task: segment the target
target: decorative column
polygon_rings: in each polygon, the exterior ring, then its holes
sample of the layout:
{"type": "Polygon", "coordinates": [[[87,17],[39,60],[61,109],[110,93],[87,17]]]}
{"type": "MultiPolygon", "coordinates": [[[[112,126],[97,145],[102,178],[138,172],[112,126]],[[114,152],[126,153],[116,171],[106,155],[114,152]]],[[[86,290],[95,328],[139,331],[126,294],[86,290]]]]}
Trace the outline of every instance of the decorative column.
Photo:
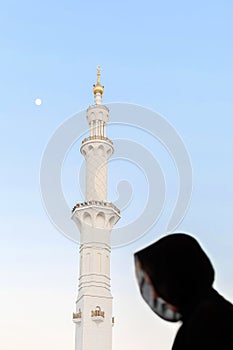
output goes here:
{"type": "Polygon", "coordinates": [[[120,218],[120,211],[111,202],[107,202],[107,163],[114,150],[112,141],[105,136],[106,132],[106,124],[109,119],[109,111],[107,107],[102,104],[102,97],[104,89],[100,82],[100,67],[97,67],[97,82],[93,88],[95,104],[87,109],[87,118],[90,128],[90,136],[86,138],[82,141],[81,152],[85,158],[86,162],[86,183],[85,202],[76,204],[72,212],[72,218],[77,225],[80,232],[80,266],[79,289],[76,304],[76,311],[73,315],[73,320],[76,326],[75,339],[75,350],[112,350],[112,328],[113,324],[112,309],[112,298],[110,286],[110,255],[111,251],[110,242],[110,236],[112,228],[120,218]]]}

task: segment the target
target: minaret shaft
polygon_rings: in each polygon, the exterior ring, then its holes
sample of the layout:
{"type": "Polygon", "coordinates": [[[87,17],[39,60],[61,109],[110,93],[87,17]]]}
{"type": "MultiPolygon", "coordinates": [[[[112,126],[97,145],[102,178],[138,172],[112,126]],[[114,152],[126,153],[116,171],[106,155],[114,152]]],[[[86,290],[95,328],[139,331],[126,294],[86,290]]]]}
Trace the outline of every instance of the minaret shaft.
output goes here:
{"type": "Polygon", "coordinates": [[[85,197],[86,201],[95,200],[107,201],[107,162],[109,158],[113,152],[113,144],[105,135],[106,123],[109,119],[109,111],[107,107],[102,105],[95,105],[88,108],[87,113],[87,119],[90,129],[90,136],[82,141],[81,152],[85,158],[86,162],[86,192],[85,197]]]}
{"type": "Polygon", "coordinates": [[[97,83],[93,89],[95,97],[95,105],[87,108],[87,119],[90,129],[90,136],[82,141],[81,152],[85,158],[86,162],[86,185],[85,202],[77,204],[73,209],[72,218],[79,228],[80,234],[80,265],[79,288],[76,304],[76,311],[73,315],[73,320],[76,325],[75,350],[112,350],[112,298],[110,284],[110,255],[111,251],[110,242],[110,235],[113,227],[120,217],[120,211],[111,203],[107,203],[107,162],[113,152],[113,142],[106,137],[106,124],[109,119],[109,111],[107,107],[101,104],[103,91],[103,87],[100,83],[100,74],[98,70],[98,75],[97,83]]]}

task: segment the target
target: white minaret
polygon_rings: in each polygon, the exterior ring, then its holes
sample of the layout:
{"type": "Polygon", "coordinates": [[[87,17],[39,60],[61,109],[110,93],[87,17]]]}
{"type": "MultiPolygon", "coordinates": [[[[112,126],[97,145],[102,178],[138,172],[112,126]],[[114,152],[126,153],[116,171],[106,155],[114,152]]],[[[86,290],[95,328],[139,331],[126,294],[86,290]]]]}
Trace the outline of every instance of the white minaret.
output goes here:
{"type": "Polygon", "coordinates": [[[90,136],[86,138],[82,141],[81,152],[85,158],[86,162],[86,185],[85,202],[77,204],[73,209],[72,218],[77,225],[80,232],[80,266],[79,289],[76,304],[76,311],[73,315],[73,320],[76,326],[75,339],[75,350],[112,350],[112,328],[114,321],[112,314],[112,297],[110,287],[110,255],[111,251],[110,242],[110,235],[113,227],[120,217],[120,211],[111,203],[107,201],[107,163],[114,150],[112,141],[106,137],[106,124],[109,119],[109,111],[107,107],[102,104],[102,97],[104,89],[100,82],[100,67],[97,67],[97,82],[93,88],[95,104],[87,109],[87,118],[90,128],[90,136]]]}

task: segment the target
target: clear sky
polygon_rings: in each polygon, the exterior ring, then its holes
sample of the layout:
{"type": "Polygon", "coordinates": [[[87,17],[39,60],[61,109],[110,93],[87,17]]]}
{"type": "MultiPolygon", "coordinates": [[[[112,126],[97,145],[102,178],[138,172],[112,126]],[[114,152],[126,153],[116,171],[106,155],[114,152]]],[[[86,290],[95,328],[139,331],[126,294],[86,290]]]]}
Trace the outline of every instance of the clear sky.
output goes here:
{"type": "MultiPolygon", "coordinates": [[[[2,2],[0,11],[1,75],[1,101],[0,105],[1,127],[1,193],[0,296],[1,309],[0,325],[1,329],[0,348],[7,350],[55,350],[74,349],[74,326],[71,319],[77,293],[78,270],[78,245],[69,240],[56,230],[45,213],[40,194],[39,176],[42,154],[52,134],[63,121],[93,103],[92,86],[95,81],[95,66],[103,66],[102,80],[105,87],[104,102],[128,102],[138,104],[159,112],[171,123],[183,139],[191,158],[193,170],[193,194],[187,215],[177,229],[195,235],[209,255],[215,267],[216,273],[215,287],[233,302],[232,276],[233,272],[233,223],[232,219],[233,205],[233,140],[232,136],[233,94],[233,1],[139,1],[96,2],[92,1],[8,1],[2,2]],[[41,98],[43,102],[39,107],[34,102],[36,98],[41,98]]],[[[136,285],[133,268],[133,252],[152,242],[164,234],[163,225],[159,224],[142,238],[129,245],[112,250],[112,291],[114,298],[114,313],[116,321],[113,331],[113,350],[169,349],[178,325],[171,325],[155,316],[141,299],[136,285]]],[[[111,189],[124,177],[132,184],[134,195],[127,212],[122,211],[122,221],[133,220],[135,208],[146,200],[143,190],[147,183],[141,174],[135,175],[135,168],[123,163],[110,163],[111,189]]],[[[77,170],[82,160],[77,141],[64,163],[63,186],[70,208],[81,198],[78,188],[77,170]]],[[[134,128],[109,126],[109,135],[112,139],[119,137],[136,141],[146,145],[154,155],[161,152],[159,142],[152,142],[147,134],[140,136],[134,128]]],[[[164,163],[165,176],[173,197],[174,170],[167,159],[164,163]]],[[[165,222],[173,203],[169,202],[168,190],[166,215],[161,219],[165,222]]],[[[114,191],[110,190],[109,199],[114,201],[114,191]]],[[[124,116],[118,116],[121,123],[124,116]]]]}

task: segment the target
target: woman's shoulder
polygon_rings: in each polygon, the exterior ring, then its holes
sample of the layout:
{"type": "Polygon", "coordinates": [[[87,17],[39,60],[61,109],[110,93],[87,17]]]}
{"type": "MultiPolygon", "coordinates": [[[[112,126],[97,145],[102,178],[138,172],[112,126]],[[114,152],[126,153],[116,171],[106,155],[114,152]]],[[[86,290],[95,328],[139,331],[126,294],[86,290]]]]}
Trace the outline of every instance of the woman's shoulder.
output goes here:
{"type": "Polygon", "coordinates": [[[204,344],[209,350],[212,345],[213,349],[214,349],[221,345],[222,350],[223,348],[223,344],[228,342],[232,338],[233,324],[233,307],[232,303],[227,300],[219,294],[215,292],[213,297],[208,298],[202,301],[198,306],[193,312],[188,321],[185,328],[186,328],[187,336],[193,344],[200,342],[203,346],[204,344]]]}
{"type": "Polygon", "coordinates": [[[197,305],[193,310],[192,314],[190,316],[189,323],[197,323],[201,324],[207,322],[211,324],[223,322],[224,323],[231,320],[233,323],[233,304],[222,296],[216,291],[214,289],[210,296],[207,297],[200,301],[197,305]]]}
{"type": "Polygon", "coordinates": [[[228,349],[228,345],[231,341],[233,329],[233,305],[218,293],[213,290],[208,297],[203,298],[191,311],[188,316],[184,320],[178,332],[174,343],[173,350],[181,350],[185,349],[194,350],[210,350],[228,349]]]}

